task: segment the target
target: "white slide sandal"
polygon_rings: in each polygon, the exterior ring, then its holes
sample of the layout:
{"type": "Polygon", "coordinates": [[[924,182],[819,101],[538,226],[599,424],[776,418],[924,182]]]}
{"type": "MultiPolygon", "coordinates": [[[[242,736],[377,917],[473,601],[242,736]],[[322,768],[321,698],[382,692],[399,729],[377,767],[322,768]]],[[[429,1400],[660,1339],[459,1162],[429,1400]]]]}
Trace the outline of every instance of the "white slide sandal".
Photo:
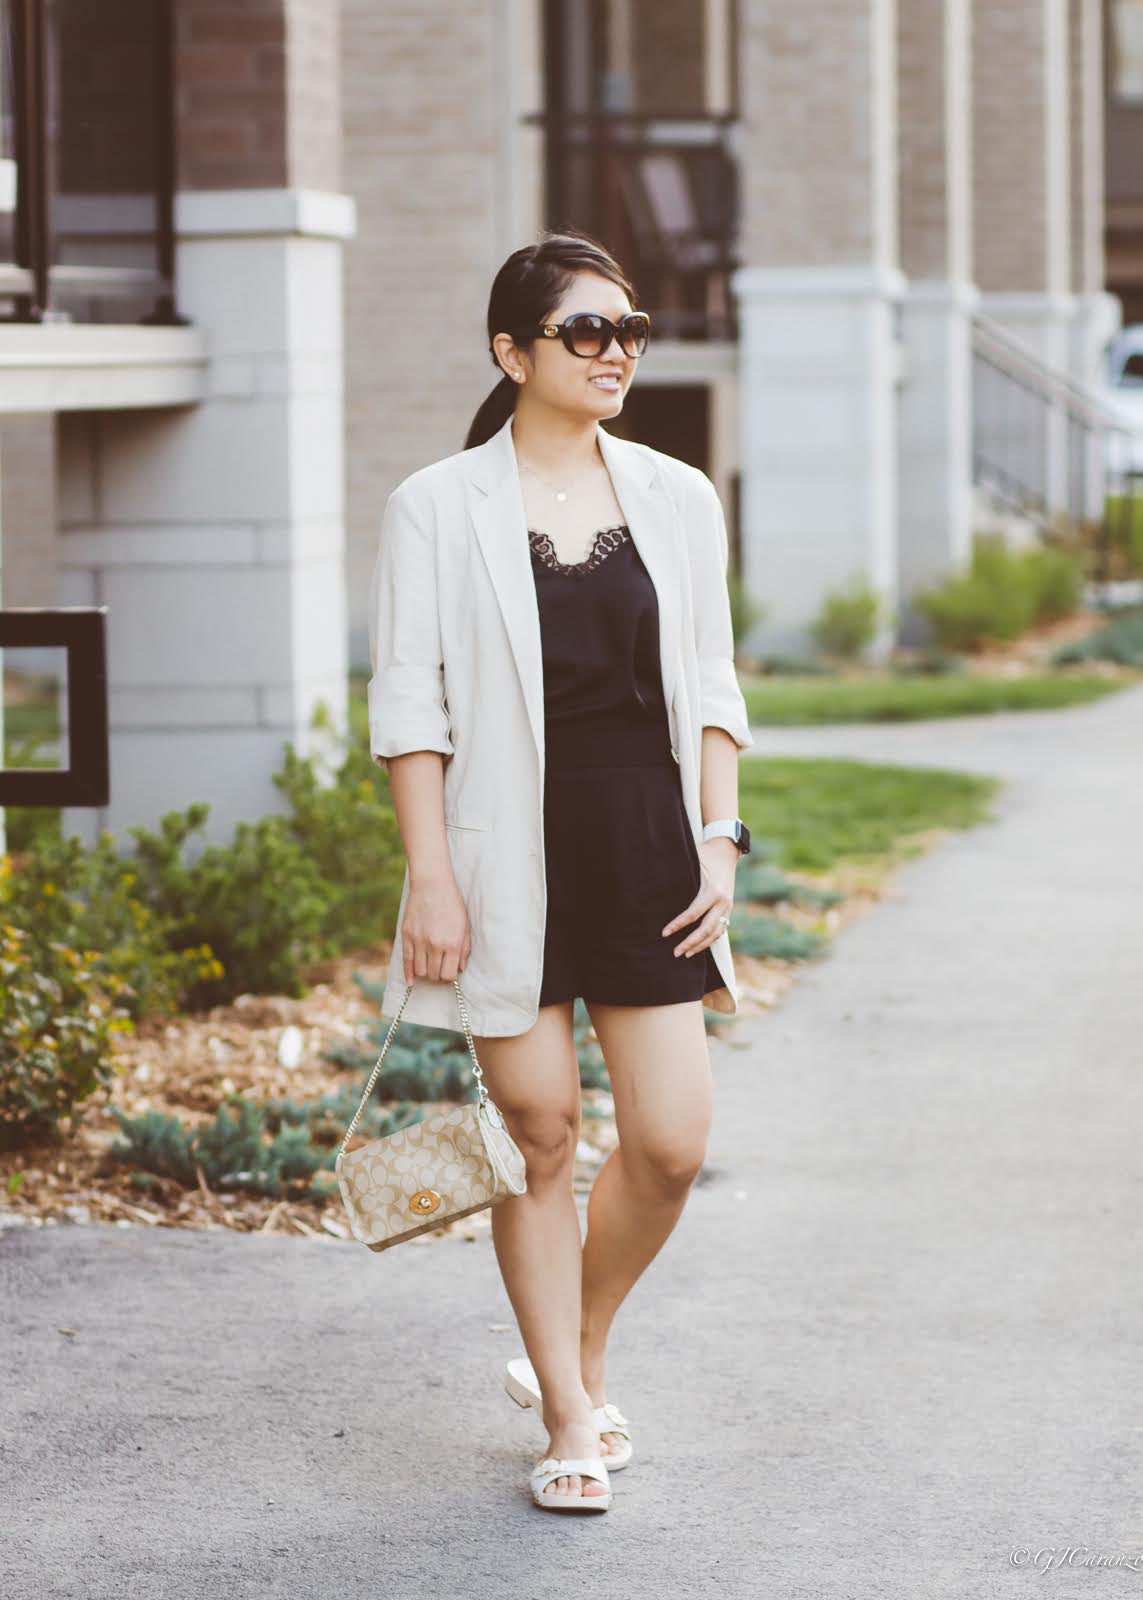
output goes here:
{"type": "MultiPolygon", "coordinates": [[[[613,1454],[600,1456],[609,1472],[620,1470],[631,1462],[633,1451],[628,1420],[613,1403],[608,1402],[593,1409],[594,1423],[601,1437],[604,1433],[620,1433],[626,1442],[613,1454]]],[[[527,1356],[511,1359],[506,1365],[504,1381],[506,1392],[522,1408],[532,1407],[539,1413],[541,1409],[541,1396],[537,1379],[530,1360],[527,1356]]]]}
{"type": "Polygon", "coordinates": [[[530,1481],[534,1503],[545,1509],[572,1511],[606,1511],[610,1506],[611,1494],[607,1470],[602,1457],[582,1458],[565,1458],[545,1457],[531,1470],[530,1481]],[[607,1491],[603,1493],[573,1495],[559,1492],[547,1493],[545,1487],[559,1477],[577,1474],[602,1483],[607,1491]]]}

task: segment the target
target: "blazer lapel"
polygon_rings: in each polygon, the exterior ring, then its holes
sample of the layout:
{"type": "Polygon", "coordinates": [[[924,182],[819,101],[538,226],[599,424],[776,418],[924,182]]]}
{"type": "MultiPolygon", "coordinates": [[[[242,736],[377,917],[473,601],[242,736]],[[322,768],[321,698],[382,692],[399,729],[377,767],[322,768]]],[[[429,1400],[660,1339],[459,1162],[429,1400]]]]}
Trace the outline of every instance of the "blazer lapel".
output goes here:
{"type": "MultiPolygon", "coordinates": [[[[544,709],[541,630],[527,534],[527,525],[510,417],[496,434],[471,452],[466,485],[471,521],[498,600],[520,680],[529,719],[538,752],[544,749],[544,709]]],[[[681,620],[681,564],[685,557],[679,513],[653,458],[631,442],[610,435],[599,426],[600,448],[632,539],[654,585],[658,599],[661,673],[673,745],[679,744],[674,703],[678,681],[681,620]]]]}

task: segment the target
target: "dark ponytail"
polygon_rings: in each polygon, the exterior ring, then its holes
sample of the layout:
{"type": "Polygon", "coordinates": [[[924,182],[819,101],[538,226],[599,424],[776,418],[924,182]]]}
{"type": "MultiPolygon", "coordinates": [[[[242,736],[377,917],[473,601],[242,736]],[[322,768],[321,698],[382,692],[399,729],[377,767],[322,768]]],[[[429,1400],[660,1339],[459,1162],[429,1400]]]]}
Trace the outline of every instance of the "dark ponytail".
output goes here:
{"type": "Polygon", "coordinates": [[[482,402],[470,424],[463,449],[467,449],[484,442],[499,430],[515,410],[517,383],[502,371],[502,376],[482,402]]]}
{"type": "Polygon", "coordinates": [[[475,413],[462,448],[469,449],[488,441],[504,424],[515,410],[518,385],[501,367],[491,342],[497,333],[510,333],[520,348],[530,347],[536,337],[519,331],[542,324],[565,295],[578,272],[589,271],[610,280],[626,293],[633,309],[637,309],[636,293],[613,256],[593,237],[574,229],[542,232],[537,241],[512,252],[497,273],[490,292],[487,319],[490,359],[502,375],[475,413]]]}

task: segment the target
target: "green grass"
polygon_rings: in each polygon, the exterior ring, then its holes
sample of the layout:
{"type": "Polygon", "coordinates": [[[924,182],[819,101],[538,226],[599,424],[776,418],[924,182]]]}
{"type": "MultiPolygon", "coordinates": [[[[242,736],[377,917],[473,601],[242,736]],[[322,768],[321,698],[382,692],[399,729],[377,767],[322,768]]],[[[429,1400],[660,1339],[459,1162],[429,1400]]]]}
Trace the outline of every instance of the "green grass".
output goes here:
{"type": "Polygon", "coordinates": [[[914,852],[902,837],[935,828],[967,828],[989,818],[988,803],[999,787],[1001,780],[939,769],[922,769],[844,760],[744,756],[739,765],[740,812],[755,838],[774,842],[780,865],[792,870],[825,871],[842,861],[866,862],[901,859],[914,852]]]}
{"type": "Polygon", "coordinates": [[[902,677],[874,675],[842,679],[816,676],[760,678],[742,674],[739,679],[748,708],[750,723],[761,725],[790,725],[841,722],[902,721],[1018,710],[1042,710],[1087,703],[1120,688],[1132,680],[1074,673],[1046,673],[1011,679],[964,675],[902,677]]]}

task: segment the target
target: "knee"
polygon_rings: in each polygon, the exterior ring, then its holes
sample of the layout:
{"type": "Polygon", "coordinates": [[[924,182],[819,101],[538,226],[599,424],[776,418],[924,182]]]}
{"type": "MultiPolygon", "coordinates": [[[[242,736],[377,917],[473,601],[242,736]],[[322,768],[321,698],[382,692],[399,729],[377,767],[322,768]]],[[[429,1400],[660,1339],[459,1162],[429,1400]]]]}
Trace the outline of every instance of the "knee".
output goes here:
{"type": "Polygon", "coordinates": [[[575,1151],[579,1135],[579,1108],[563,1110],[558,1108],[544,1107],[516,1111],[512,1117],[505,1113],[512,1135],[525,1157],[528,1181],[534,1183],[564,1175],[574,1166],[575,1151]]]}
{"type": "Polygon", "coordinates": [[[706,1141],[691,1134],[681,1135],[641,1144],[634,1158],[635,1169],[641,1182],[662,1197],[674,1198],[684,1194],[690,1189],[701,1170],[706,1151],[706,1141]]]}

